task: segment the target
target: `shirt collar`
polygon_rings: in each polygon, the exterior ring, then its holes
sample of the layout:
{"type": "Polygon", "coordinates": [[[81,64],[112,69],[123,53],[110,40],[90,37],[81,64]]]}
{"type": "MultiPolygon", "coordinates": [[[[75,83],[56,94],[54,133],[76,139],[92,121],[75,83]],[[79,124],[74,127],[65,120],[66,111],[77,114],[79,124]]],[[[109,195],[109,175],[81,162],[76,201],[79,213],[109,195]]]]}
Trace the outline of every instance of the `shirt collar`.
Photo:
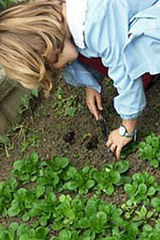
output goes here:
{"type": "Polygon", "coordinates": [[[87,6],[87,0],[66,0],[66,9],[67,19],[70,31],[75,43],[78,47],[83,49],[85,48],[84,33],[84,28],[86,16],[87,6]]]}

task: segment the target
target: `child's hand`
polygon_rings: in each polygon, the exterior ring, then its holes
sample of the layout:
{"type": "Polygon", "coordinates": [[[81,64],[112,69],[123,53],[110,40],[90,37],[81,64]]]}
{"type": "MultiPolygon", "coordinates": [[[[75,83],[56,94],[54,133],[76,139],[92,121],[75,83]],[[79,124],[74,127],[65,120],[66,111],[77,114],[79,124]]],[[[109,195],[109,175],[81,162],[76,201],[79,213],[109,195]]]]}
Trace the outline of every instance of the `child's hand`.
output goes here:
{"type": "Polygon", "coordinates": [[[108,140],[106,144],[109,149],[115,154],[117,159],[119,160],[120,158],[121,152],[123,147],[129,143],[132,139],[133,138],[128,138],[124,137],[119,134],[119,128],[114,130],[109,134],[108,140]]]}
{"type": "Polygon", "coordinates": [[[99,114],[98,110],[102,111],[103,109],[102,105],[101,96],[97,91],[91,88],[87,87],[86,90],[86,102],[89,109],[91,113],[95,116],[96,120],[100,119],[99,118],[99,114]]]}

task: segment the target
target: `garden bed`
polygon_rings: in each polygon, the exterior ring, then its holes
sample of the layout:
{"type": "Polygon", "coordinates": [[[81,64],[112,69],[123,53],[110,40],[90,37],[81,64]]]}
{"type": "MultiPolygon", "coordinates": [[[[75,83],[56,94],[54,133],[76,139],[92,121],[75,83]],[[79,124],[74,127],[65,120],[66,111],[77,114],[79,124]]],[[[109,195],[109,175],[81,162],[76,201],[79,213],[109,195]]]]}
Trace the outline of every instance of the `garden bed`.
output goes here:
{"type": "MultiPolygon", "coordinates": [[[[160,83],[157,81],[147,92],[148,105],[139,121],[138,132],[138,139],[137,144],[132,143],[122,155],[122,165],[118,167],[116,158],[107,149],[105,145],[99,124],[89,112],[85,104],[83,89],[76,89],[61,82],[60,86],[55,95],[48,99],[40,98],[37,105],[37,100],[32,101],[30,109],[23,114],[21,122],[13,127],[12,131],[8,135],[1,145],[0,162],[0,179],[6,181],[13,175],[19,183],[12,184],[11,198],[5,207],[4,216],[0,217],[0,222],[7,228],[12,221],[22,223],[26,222],[28,226],[40,229],[36,236],[35,232],[32,237],[26,236],[22,239],[53,239],[68,240],[72,239],[76,240],[81,239],[85,240],[102,239],[106,240],[113,239],[159,239],[157,238],[147,238],[148,234],[153,232],[151,226],[154,227],[159,220],[159,203],[150,200],[155,198],[159,195],[160,173],[159,167],[154,168],[148,161],[143,160],[139,155],[139,143],[148,135],[152,133],[160,134],[160,83]],[[30,187],[35,185],[38,177],[44,174],[45,169],[54,169],[56,156],[58,156],[59,162],[64,163],[59,167],[62,172],[55,170],[58,177],[57,183],[53,176],[54,184],[42,184],[40,188],[35,188],[32,192],[36,193],[37,201],[42,201],[46,196],[48,189],[53,190],[57,199],[55,205],[57,209],[60,204],[68,204],[73,206],[72,202],[79,193],[80,200],[79,204],[84,206],[80,212],[75,212],[79,217],[75,218],[73,215],[73,207],[71,217],[65,215],[63,218],[64,225],[60,228],[51,225],[56,221],[56,215],[54,215],[54,206],[51,206],[52,212],[43,220],[44,211],[42,211],[40,216],[28,217],[24,208],[17,214],[13,212],[10,203],[15,198],[14,191],[16,192],[21,188],[17,194],[24,197],[24,202],[29,194],[30,187]],[[85,228],[85,221],[82,223],[80,216],[90,218],[85,211],[89,205],[93,205],[96,210],[94,217],[99,216],[97,219],[97,229],[93,227],[89,226],[85,228]],[[88,173],[94,166],[98,174],[108,174],[112,172],[113,185],[107,186],[107,179],[103,187],[98,181],[98,177],[93,176],[88,179],[88,173]],[[27,159],[27,163],[31,166],[27,180],[22,173],[27,167],[22,170],[18,162],[14,167],[16,170],[11,175],[10,171],[13,167],[14,162],[21,158],[21,163],[27,159]],[[86,182],[89,180],[87,187],[75,185],[73,176],[77,170],[80,175],[86,171],[84,178],[86,182]],[[141,189],[133,199],[130,188],[134,181],[139,185],[141,184],[141,189]],[[70,166],[73,171],[69,178],[64,177],[70,166]],[[117,212],[116,216],[108,214],[104,208],[117,212]],[[144,224],[150,224],[144,230],[144,236],[139,237],[144,224]],[[141,192],[145,191],[144,184],[150,191],[148,197],[146,192],[141,197],[141,192]],[[105,218],[109,218],[108,223],[109,227],[105,224],[105,218]],[[141,174],[132,179],[133,173],[141,174]],[[156,177],[148,182],[150,175],[156,177]],[[121,175],[132,178],[123,179],[121,175]],[[52,229],[47,236],[48,231],[47,227],[52,229]],[[89,170],[83,169],[89,165],[89,170]],[[146,171],[146,174],[142,174],[141,171],[146,171]],[[29,153],[36,152],[34,156],[29,153]],[[139,178],[144,179],[138,183],[139,178]],[[129,238],[131,231],[133,236],[129,238]],[[95,194],[97,195],[97,199],[94,199],[95,194]],[[38,238],[38,234],[43,234],[38,238]]],[[[110,80],[106,79],[104,85],[103,96],[104,110],[105,108],[104,117],[109,131],[119,126],[119,119],[112,105],[112,98],[116,93],[111,84],[110,80]]],[[[154,234],[159,234],[158,230],[154,230],[154,234]]],[[[11,184],[5,182],[3,187],[11,184]]],[[[12,227],[17,230],[18,226],[15,225],[12,227]]],[[[30,231],[22,229],[22,236],[24,231],[30,231]]],[[[0,197],[2,191],[0,186],[0,197]]]]}

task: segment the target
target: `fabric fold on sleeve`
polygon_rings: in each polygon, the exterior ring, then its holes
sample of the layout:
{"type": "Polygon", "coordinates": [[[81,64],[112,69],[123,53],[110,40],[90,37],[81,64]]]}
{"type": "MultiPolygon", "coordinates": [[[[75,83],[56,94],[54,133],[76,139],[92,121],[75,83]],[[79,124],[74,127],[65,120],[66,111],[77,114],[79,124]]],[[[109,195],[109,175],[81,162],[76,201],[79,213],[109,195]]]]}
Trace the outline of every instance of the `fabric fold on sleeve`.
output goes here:
{"type": "Polygon", "coordinates": [[[86,68],[77,61],[75,61],[71,64],[66,66],[64,69],[63,73],[65,81],[69,84],[78,87],[89,87],[94,89],[98,92],[101,93],[101,87],[97,80],[94,77],[86,68]]]}

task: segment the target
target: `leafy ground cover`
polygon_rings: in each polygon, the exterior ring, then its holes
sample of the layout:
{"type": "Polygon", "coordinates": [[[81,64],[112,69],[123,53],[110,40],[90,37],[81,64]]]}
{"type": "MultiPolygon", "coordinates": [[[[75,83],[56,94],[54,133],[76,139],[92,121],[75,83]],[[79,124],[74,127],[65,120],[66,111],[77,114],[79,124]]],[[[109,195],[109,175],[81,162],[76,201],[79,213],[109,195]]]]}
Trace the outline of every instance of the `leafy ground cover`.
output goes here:
{"type": "MultiPolygon", "coordinates": [[[[134,142],[124,149],[121,160],[117,161],[113,155],[106,148],[99,124],[90,114],[85,106],[84,99],[84,93],[82,89],[75,89],[66,85],[62,82],[55,95],[46,100],[41,97],[31,100],[31,106],[25,104],[23,114],[22,121],[14,126],[11,132],[6,135],[0,137],[0,225],[0,240],[7,240],[88,240],[113,240],[138,239],[143,240],[152,239],[159,240],[160,230],[160,176],[159,163],[160,141],[160,125],[159,121],[160,109],[158,97],[160,97],[160,87],[158,82],[147,92],[148,106],[140,120],[138,141],[134,142]]],[[[105,111],[104,116],[108,130],[110,130],[118,125],[118,118],[112,106],[112,97],[116,93],[107,79],[104,88],[103,99],[105,111]]]]}
{"type": "Polygon", "coordinates": [[[12,171],[12,177],[5,181],[0,181],[0,213],[3,218],[15,217],[14,221],[6,228],[0,225],[0,240],[10,239],[8,240],[21,239],[35,240],[42,239],[73,240],[78,239],[84,240],[104,239],[102,240],[135,239],[159,239],[159,231],[160,221],[159,217],[160,207],[160,186],[155,180],[154,176],[144,171],[133,174],[132,178],[125,175],[129,168],[129,164],[125,159],[111,164],[107,164],[100,170],[92,166],[86,166],[81,169],[78,169],[70,164],[68,158],[56,156],[52,159],[40,161],[38,154],[34,152],[26,159],[22,159],[15,161],[12,171]],[[112,196],[114,192],[114,188],[122,186],[127,195],[127,201],[122,204],[118,207],[102,199],[103,194],[112,196]],[[18,223],[21,219],[21,224],[18,223]]]}

